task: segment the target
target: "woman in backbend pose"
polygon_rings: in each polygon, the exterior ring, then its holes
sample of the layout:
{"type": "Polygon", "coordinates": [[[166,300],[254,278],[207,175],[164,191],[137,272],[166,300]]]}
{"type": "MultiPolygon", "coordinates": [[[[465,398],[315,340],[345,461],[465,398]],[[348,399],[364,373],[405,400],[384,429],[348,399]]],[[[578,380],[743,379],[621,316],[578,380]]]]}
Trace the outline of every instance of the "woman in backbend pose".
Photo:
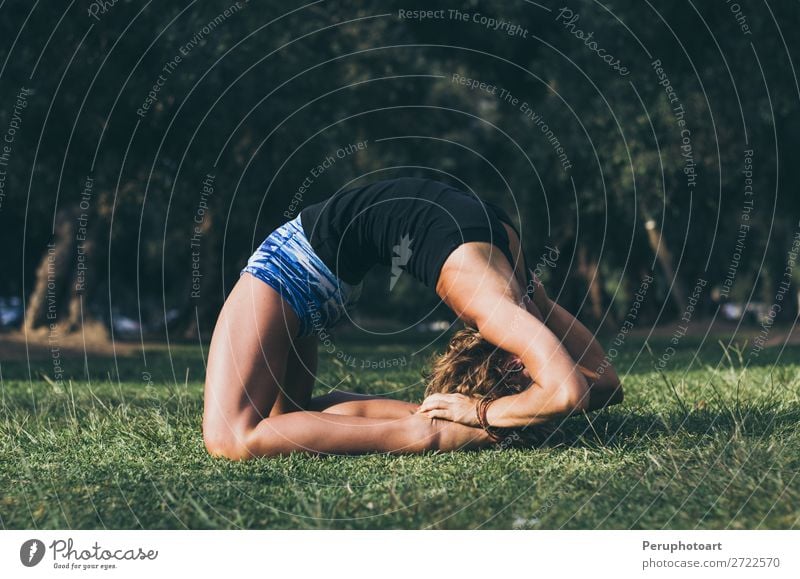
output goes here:
{"type": "Polygon", "coordinates": [[[403,178],[378,182],[338,193],[329,200],[306,208],[296,218],[273,231],[249,260],[222,309],[211,342],[206,379],[203,430],[205,444],[210,454],[235,459],[303,452],[347,454],[370,452],[407,453],[480,447],[494,444],[506,429],[519,429],[622,401],[619,378],[590,332],[565,310],[550,300],[536,278],[527,276],[518,233],[503,209],[445,184],[425,179],[403,178]],[[438,294],[468,327],[454,335],[445,353],[435,362],[428,378],[427,396],[421,404],[339,392],[311,399],[317,364],[317,333],[336,324],[359,296],[363,275],[376,264],[392,265],[393,250],[404,238],[412,243],[404,269],[438,294]]]}

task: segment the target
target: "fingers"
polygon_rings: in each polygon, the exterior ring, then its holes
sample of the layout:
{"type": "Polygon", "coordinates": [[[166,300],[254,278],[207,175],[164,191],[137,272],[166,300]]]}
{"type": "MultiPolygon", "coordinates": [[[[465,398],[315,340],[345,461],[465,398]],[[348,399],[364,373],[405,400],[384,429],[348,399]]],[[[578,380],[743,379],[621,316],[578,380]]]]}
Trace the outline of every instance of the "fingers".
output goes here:
{"type": "Polygon", "coordinates": [[[439,398],[434,397],[439,395],[433,395],[433,396],[426,398],[420,405],[417,411],[419,413],[429,411],[435,409],[442,408],[446,407],[446,403],[439,398]]]}
{"type": "Polygon", "coordinates": [[[418,412],[422,412],[430,410],[446,408],[466,397],[460,394],[438,394],[433,394],[426,398],[419,407],[418,412]]]}
{"type": "Polygon", "coordinates": [[[433,419],[437,418],[473,427],[477,425],[477,420],[475,412],[476,399],[470,397],[462,394],[434,394],[425,399],[419,408],[418,413],[428,418],[433,419]]]}
{"type": "Polygon", "coordinates": [[[444,409],[436,409],[432,410],[423,412],[423,415],[431,419],[442,419],[446,420],[453,421],[453,418],[448,410],[444,409]]]}

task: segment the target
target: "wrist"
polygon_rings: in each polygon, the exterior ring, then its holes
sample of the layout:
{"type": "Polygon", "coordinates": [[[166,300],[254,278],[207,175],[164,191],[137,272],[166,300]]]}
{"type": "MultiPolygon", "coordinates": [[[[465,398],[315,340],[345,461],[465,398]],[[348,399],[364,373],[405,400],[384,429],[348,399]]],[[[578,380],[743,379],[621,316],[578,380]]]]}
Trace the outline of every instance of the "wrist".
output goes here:
{"type": "Polygon", "coordinates": [[[531,418],[523,409],[527,406],[521,398],[524,393],[518,393],[497,398],[487,409],[486,418],[490,428],[496,431],[526,427],[532,422],[531,418]]]}
{"type": "Polygon", "coordinates": [[[476,410],[476,415],[479,426],[488,435],[490,439],[496,442],[500,440],[500,437],[496,430],[490,425],[488,417],[488,412],[489,406],[497,399],[484,397],[476,402],[475,408],[476,410]]]}

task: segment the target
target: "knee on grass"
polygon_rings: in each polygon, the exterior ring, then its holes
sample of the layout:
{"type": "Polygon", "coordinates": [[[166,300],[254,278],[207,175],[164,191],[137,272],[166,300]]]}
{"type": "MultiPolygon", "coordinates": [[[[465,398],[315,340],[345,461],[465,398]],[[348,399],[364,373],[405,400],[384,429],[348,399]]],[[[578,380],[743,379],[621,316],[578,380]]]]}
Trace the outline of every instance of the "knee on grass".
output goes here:
{"type": "Polygon", "coordinates": [[[214,428],[203,425],[203,437],[205,448],[210,455],[217,458],[223,458],[236,461],[247,460],[255,457],[248,447],[247,442],[249,437],[249,433],[245,431],[235,432],[228,428],[214,428]]]}

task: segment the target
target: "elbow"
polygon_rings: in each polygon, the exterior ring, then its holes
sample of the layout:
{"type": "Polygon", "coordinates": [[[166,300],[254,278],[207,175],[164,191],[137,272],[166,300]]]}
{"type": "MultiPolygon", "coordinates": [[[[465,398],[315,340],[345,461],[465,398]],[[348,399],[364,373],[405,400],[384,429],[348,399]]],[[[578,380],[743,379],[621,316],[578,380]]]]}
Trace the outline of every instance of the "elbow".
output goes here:
{"type": "Polygon", "coordinates": [[[596,382],[597,386],[603,389],[611,390],[614,389],[621,389],[621,382],[619,377],[613,367],[609,366],[596,382]]]}
{"type": "Polygon", "coordinates": [[[564,415],[568,415],[589,410],[590,406],[590,388],[586,380],[581,376],[576,376],[575,378],[563,384],[560,390],[560,406],[564,415]]]}
{"type": "Polygon", "coordinates": [[[624,397],[623,388],[621,383],[618,379],[615,384],[610,387],[613,391],[609,401],[609,405],[613,405],[620,404],[624,401],[624,397]]]}
{"type": "Polygon", "coordinates": [[[620,380],[617,374],[613,370],[602,375],[599,380],[591,384],[591,388],[595,389],[599,392],[602,392],[603,397],[606,401],[604,406],[620,404],[623,402],[624,398],[623,388],[620,380]]]}

